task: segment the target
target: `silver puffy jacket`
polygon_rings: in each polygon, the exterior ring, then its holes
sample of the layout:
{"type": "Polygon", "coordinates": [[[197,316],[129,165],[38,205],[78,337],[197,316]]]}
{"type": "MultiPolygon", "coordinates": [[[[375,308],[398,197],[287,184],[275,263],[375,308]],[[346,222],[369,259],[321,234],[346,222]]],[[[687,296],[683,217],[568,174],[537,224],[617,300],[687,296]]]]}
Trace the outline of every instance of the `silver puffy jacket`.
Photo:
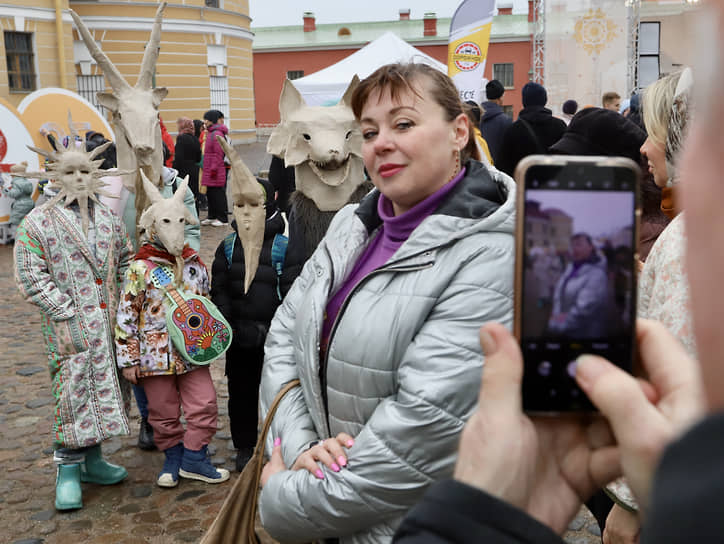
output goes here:
{"type": "Polygon", "coordinates": [[[327,300],[340,288],[381,223],[377,210],[378,191],[371,192],[359,205],[346,206],[335,217],[324,239],[307,263],[274,317],[265,346],[266,353],[260,392],[261,413],[264,417],[274,397],[284,384],[298,377],[302,385],[286,395],[274,419],[267,446],[270,452],[273,438],[280,437],[285,464],[290,467],[311,441],[345,432],[355,437],[355,444],[348,452],[349,466],[336,474],[322,466],[326,478],[319,480],[305,470],[280,472],[271,477],[263,489],[258,503],[262,523],[273,537],[283,542],[301,542],[336,536],[343,543],[389,543],[402,517],[432,482],[452,475],[460,431],[477,403],[483,358],[479,344],[479,327],[487,321],[512,325],[515,184],[508,176],[471,160],[464,177],[435,212],[424,220],[384,266],[370,273],[354,288],[341,308],[330,336],[324,372],[320,372],[320,336],[327,300]]]}

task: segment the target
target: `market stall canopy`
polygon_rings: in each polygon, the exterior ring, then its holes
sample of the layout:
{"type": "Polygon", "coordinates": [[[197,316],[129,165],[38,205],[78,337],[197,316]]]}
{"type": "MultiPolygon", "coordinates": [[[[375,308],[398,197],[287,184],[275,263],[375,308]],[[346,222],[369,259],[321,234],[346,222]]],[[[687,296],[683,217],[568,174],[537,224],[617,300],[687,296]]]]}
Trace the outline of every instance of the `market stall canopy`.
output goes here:
{"type": "Polygon", "coordinates": [[[410,62],[427,64],[447,74],[447,66],[412,46],[391,32],[387,32],[357,51],[333,65],[307,76],[297,79],[292,82],[302,95],[308,105],[315,106],[335,104],[340,100],[353,77],[356,73],[362,80],[383,65],[396,62],[410,62]]]}

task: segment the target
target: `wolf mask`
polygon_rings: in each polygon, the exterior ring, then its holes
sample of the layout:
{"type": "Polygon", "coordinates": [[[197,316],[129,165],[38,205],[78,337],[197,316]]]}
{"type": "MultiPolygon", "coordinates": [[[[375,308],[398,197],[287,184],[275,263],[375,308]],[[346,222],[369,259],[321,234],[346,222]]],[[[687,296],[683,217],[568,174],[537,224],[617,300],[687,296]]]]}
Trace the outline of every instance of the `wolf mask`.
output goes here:
{"type": "Polygon", "coordinates": [[[289,80],[285,81],[279,104],[281,121],[271,134],[267,147],[268,152],[284,159],[286,167],[295,167],[296,189],[313,201],[319,210],[327,212],[340,210],[347,203],[354,192],[364,181],[364,169],[361,152],[362,142],[361,132],[350,106],[351,96],[360,80],[355,76],[338,105],[327,107],[306,105],[302,96],[289,80]]]}

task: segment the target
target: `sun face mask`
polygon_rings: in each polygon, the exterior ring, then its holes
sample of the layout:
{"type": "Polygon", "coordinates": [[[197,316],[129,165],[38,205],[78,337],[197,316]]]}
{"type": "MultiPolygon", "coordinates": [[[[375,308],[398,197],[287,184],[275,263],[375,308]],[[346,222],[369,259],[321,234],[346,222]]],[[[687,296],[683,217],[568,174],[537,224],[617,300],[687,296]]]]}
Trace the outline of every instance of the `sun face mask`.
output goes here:
{"type": "Polygon", "coordinates": [[[79,136],[73,125],[72,118],[69,111],[68,120],[70,135],[65,146],[62,142],[57,142],[57,151],[47,151],[31,146],[27,148],[47,158],[46,172],[33,172],[25,171],[18,174],[27,178],[52,179],[54,187],[59,188],[58,193],[42,206],[48,208],[57,205],[67,207],[76,201],[79,207],[83,232],[87,236],[89,223],[88,200],[99,203],[98,196],[117,198],[103,189],[107,184],[100,179],[107,175],[107,171],[99,168],[104,159],[93,160],[111,145],[110,141],[87,152],[84,138],[81,146],[76,146],[76,140],[79,136]]]}
{"type": "Polygon", "coordinates": [[[238,154],[224,139],[217,135],[217,140],[231,162],[231,173],[230,182],[233,205],[233,214],[237,224],[237,233],[243,247],[245,264],[244,290],[246,294],[255,276],[264,239],[264,234],[266,219],[265,203],[266,199],[265,191],[244,163],[238,154]]]}
{"type": "Polygon", "coordinates": [[[337,211],[346,204],[354,192],[364,181],[364,169],[361,152],[362,144],[361,131],[350,106],[351,96],[360,80],[355,76],[338,105],[328,107],[308,106],[301,95],[289,80],[285,81],[280,100],[280,111],[281,121],[271,134],[267,147],[268,152],[284,159],[286,167],[295,166],[296,189],[312,200],[320,211],[337,211]]]}

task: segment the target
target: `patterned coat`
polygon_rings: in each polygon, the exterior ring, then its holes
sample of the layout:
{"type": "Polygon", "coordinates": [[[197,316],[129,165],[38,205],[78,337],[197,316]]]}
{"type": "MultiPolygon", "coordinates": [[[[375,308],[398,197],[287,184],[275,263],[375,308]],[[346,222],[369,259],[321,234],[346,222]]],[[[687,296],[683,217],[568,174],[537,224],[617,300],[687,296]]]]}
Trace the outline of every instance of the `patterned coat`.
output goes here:
{"type": "MultiPolygon", "coordinates": [[[[153,284],[146,261],[138,259],[133,261],[127,271],[117,315],[116,335],[116,345],[118,364],[121,368],[140,365],[141,377],[187,373],[199,367],[190,363],[180,355],[172,343],[166,323],[166,308],[164,292],[153,284]]],[[[209,282],[207,270],[194,250],[185,260],[183,275],[182,290],[196,295],[209,296],[209,282]]],[[[150,256],[148,260],[163,265],[169,265],[169,261],[150,256]]]]}
{"type": "Polygon", "coordinates": [[[110,437],[128,434],[126,382],[119,379],[114,357],[113,334],[120,283],[132,256],[132,249],[122,221],[104,205],[89,203],[90,225],[88,238],[83,233],[79,216],[72,209],[59,206],[37,208],[31,211],[19,225],[14,249],[16,282],[24,297],[41,309],[42,329],[48,349],[52,391],[55,401],[53,432],[56,445],[73,449],[97,444],[110,437]],[[93,248],[87,241],[93,239],[93,248]]]}

